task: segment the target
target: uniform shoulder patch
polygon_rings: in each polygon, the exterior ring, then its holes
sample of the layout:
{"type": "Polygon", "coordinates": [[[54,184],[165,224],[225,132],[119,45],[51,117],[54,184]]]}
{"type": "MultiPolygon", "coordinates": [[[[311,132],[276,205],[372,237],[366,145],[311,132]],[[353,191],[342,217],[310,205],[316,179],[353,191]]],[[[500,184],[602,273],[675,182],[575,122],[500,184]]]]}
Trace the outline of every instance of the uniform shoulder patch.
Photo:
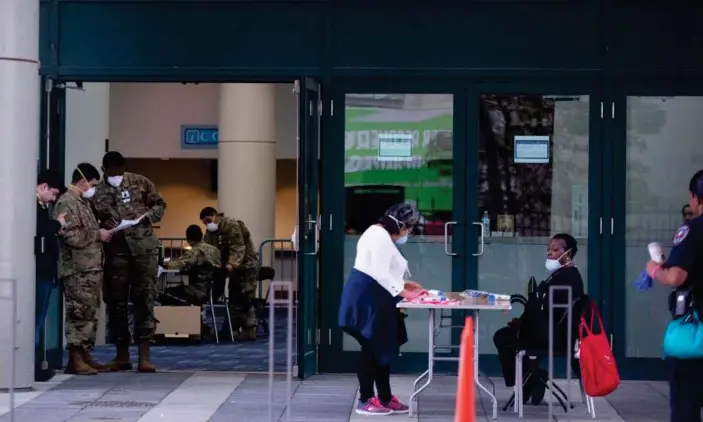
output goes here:
{"type": "Polygon", "coordinates": [[[673,245],[676,246],[678,245],[686,238],[690,231],[690,229],[688,225],[682,225],[676,233],[673,239],[673,245]]]}

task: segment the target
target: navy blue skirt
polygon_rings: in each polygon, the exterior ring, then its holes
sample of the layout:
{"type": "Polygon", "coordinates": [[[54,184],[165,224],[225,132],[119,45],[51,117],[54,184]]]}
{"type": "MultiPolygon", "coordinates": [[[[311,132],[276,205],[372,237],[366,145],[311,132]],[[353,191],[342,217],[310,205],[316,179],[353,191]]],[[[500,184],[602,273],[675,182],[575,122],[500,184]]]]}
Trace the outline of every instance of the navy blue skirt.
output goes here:
{"type": "Polygon", "coordinates": [[[375,352],[379,365],[389,365],[399,352],[399,347],[408,341],[404,321],[395,305],[402,299],[393,296],[370,276],[353,268],[344,287],[342,294],[338,318],[338,322],[341,329],[359,341],[370,345],[375,352]]]}

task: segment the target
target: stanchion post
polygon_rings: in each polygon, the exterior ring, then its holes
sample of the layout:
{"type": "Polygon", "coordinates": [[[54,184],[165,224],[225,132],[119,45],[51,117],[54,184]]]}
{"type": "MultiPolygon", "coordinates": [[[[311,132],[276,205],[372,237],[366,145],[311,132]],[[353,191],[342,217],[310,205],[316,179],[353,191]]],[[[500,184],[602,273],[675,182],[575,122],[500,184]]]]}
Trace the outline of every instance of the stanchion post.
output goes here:
{"type": "Polygon", "coordinates": [[[0,279],[0,306],[5,309],[9,308],[10,312],[9,329],[9,340],[5,346],[9,348],[8,384],[7,392],[8,398],[9,422],[15,422],[15,403],[14,392],[16,381],[16,370],[17,334],[18,315],[17,306],[17,284],[15,279],[0,279]]]}
{"type": "MultiPolygon", "coordinates": [[[[572,326],[573,294],[571,286],[549,286],[548,302],[549,324],[548,333],[549,331],[548,350],[548,382],[554,382],[554,309],[559,308],[566,309],[567,313],[567,333],[566,356],[566,379],[567,383],[566,396],[567,401],[566,406],[567,421],[571,422],[571,374],[572,370],[571,363],[573,357],[572,344],[572,326]],[[554,304],[554,292],[558,290],[567,292],[567,304],[554,304]]],[[[553,396],[548,401],[548,420],[553,420],[553,396]]]]}
{"type": "Polygon", "coordinates": [[[271,422],[280,420],[273,414],[274,392],[275,356],[275,308],[277,304],[281,304],[285,305],[287,310],[286,357],[286,391],[285,414],[285,420],[290,422],[291,418],[292,391],[293,353],[293,283],[289,281],[273,281],[270,288],[275,291],[277,286],[283,287],[283,291],[287,291],[286,299],[276,299],[275,294],[269,295],[269,326],[271,327],[269,335],[269,390],[268,417],[271,422]]]}
{"type": "Polygon", "coordinates": [[[465,320],[465,326],[462,332],[460,348],[460,354],[458,378],[458,382],[456,395],[455,418],[455,422],[475,422],[475,400],[474,347],[474,321],[471,316],[467,316],[465,320]]]}

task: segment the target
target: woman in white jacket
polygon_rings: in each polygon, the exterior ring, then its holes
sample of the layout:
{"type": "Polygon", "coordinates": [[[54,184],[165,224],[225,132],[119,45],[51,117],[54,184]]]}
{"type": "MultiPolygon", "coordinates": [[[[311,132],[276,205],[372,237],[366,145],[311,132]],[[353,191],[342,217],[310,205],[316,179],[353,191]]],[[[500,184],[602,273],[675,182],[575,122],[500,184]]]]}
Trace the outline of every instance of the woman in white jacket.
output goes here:
{"type": "Polygon", "coordinates": [[[343,290],[339,315],[339,326],[359,342],[361,347],[361,359],[358,372],[360,388],[360,399],[355,413],[367,415],[387,415],[393,413],[407,413],[409,408],[392,395],[390,385],[390,364],[398,354],[400,346],[408,340],[404,330],[399,328],[401,322],[396,305],[402,298],[414,298],[424,290],[417,282],[405,280],[405,275],[409,274],[407,261],[396,247],[406,242],[419,218],[419,211],[412,205],[401,203],[390,208],[377,224],[370,226],[358,240],[355,263],[343,290]],[[379,395],[374,395],[374,383],[379,395]]]}

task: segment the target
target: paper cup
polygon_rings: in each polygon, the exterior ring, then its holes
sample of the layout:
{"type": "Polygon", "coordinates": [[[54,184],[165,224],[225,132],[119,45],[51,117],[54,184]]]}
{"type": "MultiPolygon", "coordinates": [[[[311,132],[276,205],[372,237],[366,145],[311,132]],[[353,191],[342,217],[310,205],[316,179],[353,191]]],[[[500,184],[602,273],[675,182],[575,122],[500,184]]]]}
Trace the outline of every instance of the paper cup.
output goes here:
{"type": "Polygon", "coordinates": [[[664,258],[663,249],[660,243],[658,242],[653,242],[648,245],[648,249],[650,256],[651,260],[652,260],[660,264],[664,262],[664,258]]]}

